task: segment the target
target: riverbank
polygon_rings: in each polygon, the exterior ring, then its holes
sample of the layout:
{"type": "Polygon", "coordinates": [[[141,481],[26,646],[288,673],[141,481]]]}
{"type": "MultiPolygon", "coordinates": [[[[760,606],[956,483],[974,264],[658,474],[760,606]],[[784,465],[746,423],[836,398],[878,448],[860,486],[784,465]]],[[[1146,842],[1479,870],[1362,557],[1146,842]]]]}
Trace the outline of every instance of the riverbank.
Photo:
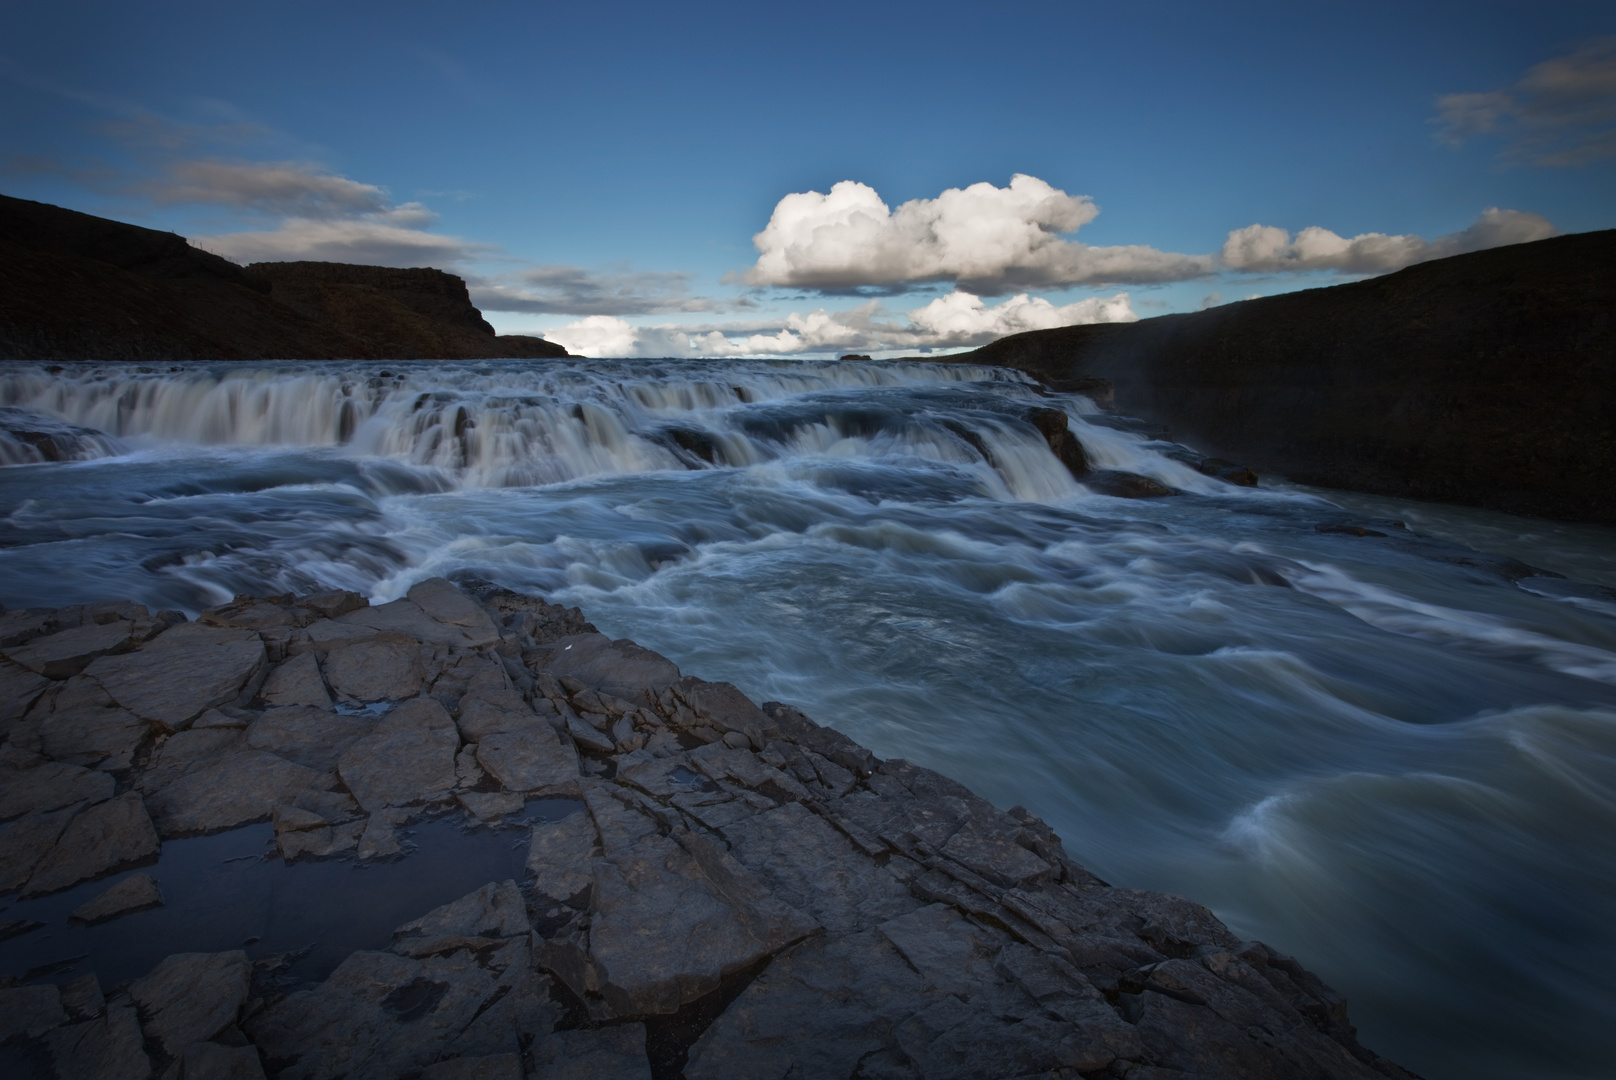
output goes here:
{"type": "Polygon", "coordinates": [[[1173,438],[1297,483],[1571,520],[1616,524],[1616,229],[1564,236],[1439,259],[1368,280],[1241,301],[1190,314],[1166,315],[1131,323],[1078,326],[1016,334],[947,360],[1011,367],[1038,377],[1057,390],[1113,395],[1117,410],[1169,428],[1173,438]]]}
{"type": "Polygon", "coordinates": [[[25,925],[29,899],[118,876],[77,918],[120,920],[132,935],[162,896],[164,846],[269,820],[279,860],[408,860],[411,823],[457,815],[488,828],[521,818],[529,802],[552,808],[526,829],[526,871],[419,914],[381,941],[363,942],[317,981],[293,977],[297,958],[253,948],[176,952],[128,984],[101,985],[93,954],[0,988],[6,1052],[72,1076],[785,1076],[997,1077],[1042,1075],[1347,1077],[1410,1076],[1356,1044],[1344,1001],[1293,960],[1233,935],[1204,907],[1164,894],[1112,888],[1073,862],[1049,827],[1022,807],[1002,812],[941,775],[894,758],[885,761],[786,704],[754,705],[732,686],[682,675],[665,657],[595,632],[579,612],[494,587],[433,579],[376,608],[352,592],[239,600],[189,621],[127,603],[5,613],[0,624],[7,741],[0,748],[0,860],[11,891],[4,951],[52,929],[25,925]]]}

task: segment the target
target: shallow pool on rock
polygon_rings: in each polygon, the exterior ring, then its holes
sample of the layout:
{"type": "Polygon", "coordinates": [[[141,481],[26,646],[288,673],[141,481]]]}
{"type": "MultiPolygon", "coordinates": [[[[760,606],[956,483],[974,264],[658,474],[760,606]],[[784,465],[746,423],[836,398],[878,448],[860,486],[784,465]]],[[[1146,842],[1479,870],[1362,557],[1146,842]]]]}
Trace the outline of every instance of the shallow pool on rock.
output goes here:
{"type": "Polygon", "coordinates": [[[436,907],[458,899],[487,883],[524,878],[529,830],[523,826],[581,810],[582,804],[571,800],[531,800],[522,814],[509,816],[500,827],[476,826],[457,812],[410,825],[404,857],[360,862],[351,857],[285,862],[275,852],[270,824],[248,826],[209,836],[167,841],[156,865],[83,884],[53,895],[9,904],[0,919],[36,921],[44,926],[0,943],[0,975],[21,976],[51,968],[51,982],[92,970],[108,990],[149,972],[163,957],[176,952],[216,952],[244,947],[250,958],[302,952],[287,974],[299,980],[320,981],[353,950],[387,948],[395,928],[436,907]],[[164,904],[87,927],[68,918],[73,910],[131,873],[146,873],[158,880],[164,904]]]}

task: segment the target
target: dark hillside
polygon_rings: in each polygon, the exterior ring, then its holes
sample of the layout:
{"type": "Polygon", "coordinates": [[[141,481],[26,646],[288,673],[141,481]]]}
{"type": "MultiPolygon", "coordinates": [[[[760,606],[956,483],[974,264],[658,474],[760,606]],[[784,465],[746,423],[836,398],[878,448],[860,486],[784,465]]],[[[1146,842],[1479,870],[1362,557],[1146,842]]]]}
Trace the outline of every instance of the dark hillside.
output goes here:
{"type": "Polygon", "coordinates": [[[1319,485],[1578,520],[1616,523],[1616,230],[1566,236],[1437,260],[1369,280],[1236,303],[1197,313],[1018,334],[950,359],[1015,367],[1060,386],[1091,377],[1112,381],[1118,410],[1169,426],[1174,437],[1207,452],[1245,461],[1261,472],[1319,485]]]}
{"type": "Polygon", "coordinates": [[[462,279],[431,268],[406,270],[325,263],[262,264],[246,269],[192,246],[178,236],[35,202],[0,196],[0,359],[51,360],[446,359],[565,356],[561,346],[530,337],[498,337],[471,304],[462,279]]]}

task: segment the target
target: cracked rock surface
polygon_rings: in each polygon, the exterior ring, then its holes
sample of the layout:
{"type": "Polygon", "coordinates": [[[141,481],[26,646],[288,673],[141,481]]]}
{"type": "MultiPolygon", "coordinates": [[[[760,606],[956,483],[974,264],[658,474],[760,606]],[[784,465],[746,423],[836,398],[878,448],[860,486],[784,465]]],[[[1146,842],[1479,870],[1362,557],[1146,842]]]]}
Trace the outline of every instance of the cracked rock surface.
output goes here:
{"type": "MultiPolygon", "coordinates": [[[[355,950],[317,983],[295,975],[296,956],[181,951],[126,986],[0,972],[0,1053],[61,1077],[514,1080],[525,1077],[991,1080],[1026,1077],[1395,1079],[1412,1075],[1358,1044],[1343,999],[1291,958],[1235,936],[1208,909],[1176,896],[1110,887],[1072,860],[1048,825],[1020,806],[1004,812],[945,777],[897,758],[886,761],[785,703],[754,704],[736,687],[682,675],[666,657],[595,632],[579,613],[482,583],[432,579],[375,608],[353,593],[238,598],[189,622],[126,603],[0,614],[0,891],[40,896],[158,861],[162,841],[271,821],[282,860],[409,858],[400,831],[420,817],[453,813],[473,827],[522,829],[526,877],[493,882],[396,927],[390,943],[355,950]],[[522,817],[533,798],[564,809],[539,820],[522,817]]],[[[122,878],[77,912],[83,922],[115,918],[160,902],[161,868],[122,878]]]]}

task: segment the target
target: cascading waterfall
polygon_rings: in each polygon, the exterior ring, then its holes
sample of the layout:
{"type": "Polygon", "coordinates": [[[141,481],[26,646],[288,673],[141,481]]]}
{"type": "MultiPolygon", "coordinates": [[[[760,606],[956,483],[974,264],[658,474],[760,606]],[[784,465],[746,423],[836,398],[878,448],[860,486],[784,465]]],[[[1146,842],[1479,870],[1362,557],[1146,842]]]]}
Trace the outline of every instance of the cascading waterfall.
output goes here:
{"type": "Polygon", "coordinates": [[[466,573],[582,608],[603,631],[636,639],[707,679],[730,679],[757,700],[789,700],[877,751],[940,769],[1005,807],[1021,802],[1055,825],[1073,855],[1113,883],[1179,892],[1211,906],[1239,932],[1294,953],[1348,996],[1364,1042],[1432,1079],[1604,1076],[1616,1054],[1610,969],[1616,937],[1616,531],[1285,487],[1239,488],[1195,471],[1194,455],[1075,396],[1045,395],[1015,372],[951,364],[563,360],[540,362],[0,367],[0,555],[0,602],[57,606],[115,595],[192,611],[235,595],[352,587],[386,601],[428,575],[466,573]],[[1118,499],[1071,475],[1027,416],[1032,407],[1061,409],[1094,468],[1148,476],[1178,493],[1155,499],[1118,499]]]}
{"type": "MultiPolygon", "coordinates": [[[[1079,489],[1028,427],[981,411],[964,419],[971,432],[962,439],[948,400],[913,412],[909,401],[872,408],[867,394],[930,385],[990,383],[1032,399],[1029,383],[997,368],[934,364],[907,369],[859,364],[756,365],[716,382],[703,365],[672,361],[648,371],[629,365],[566,366],[490,365],[464,371],[446,388],[435,365],[405,365],[365,379],[330,364],[244,370],[196,364],[160,371],[91,365],[0,374],[0,404],[101,433],[101,441],[81,440],[73,460],[120,454],[128,443],[342,448],[353,456],[391,458],[440,471],[456,487],[527,487],[588,477],[676,468],[749,466],[791,455],[831,453],[871,456],[910,455],[967,466],[990,463],[998,474],[988,481],[1002,497],[1043,501],[1072,495],[1079,489]],[[786,414],[770,407],[788,398],[798,404],[786,414]]],[[[1100,467],[1142,472],[1175,486],[1208,491],[1219,486],[1177,462],[1138,449],[1139,440],[1085,424],[1079,409],[1094,411],[1086,399],[1069,399],[1067,405],[1100,467]]],[[[5,464],[49,460],[11,441],[5,464]]]]}

